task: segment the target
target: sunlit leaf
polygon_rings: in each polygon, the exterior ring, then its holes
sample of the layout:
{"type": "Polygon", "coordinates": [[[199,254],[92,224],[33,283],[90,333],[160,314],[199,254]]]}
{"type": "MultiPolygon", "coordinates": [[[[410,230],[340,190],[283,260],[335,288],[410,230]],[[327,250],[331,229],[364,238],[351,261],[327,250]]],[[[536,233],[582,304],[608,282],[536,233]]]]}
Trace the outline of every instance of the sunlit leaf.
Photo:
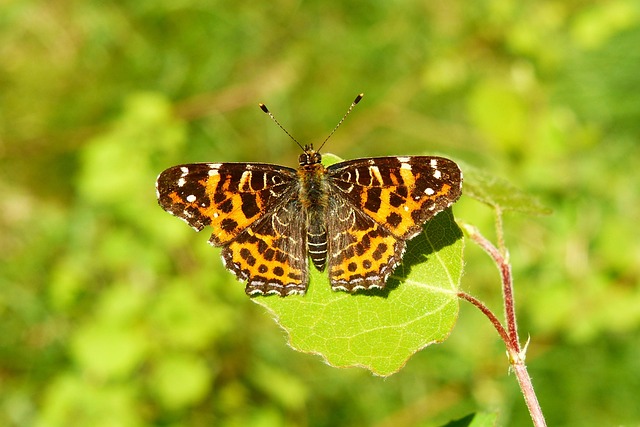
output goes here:
{"type": "Polygon", "coordinates": [[[354,294],[331,291],[327,276],[312,269],[308,293],[304,296],[276,297],[258,297],[253,300],[271,310],[277,322],[288,332],[290,345],[299,351],[319,354],[331,365],[338,367],[362,366],[383,377],[397,372],[415,352],[431,344],[445,341],[455,323],[458,313],[458,301],[456,295],[462,271],[462,234],[453,219],[450,209],[439,214],[425,225],[424,232],[410,241],[403,261],[388,282],[385,290],[361,292],[354,294]]]}

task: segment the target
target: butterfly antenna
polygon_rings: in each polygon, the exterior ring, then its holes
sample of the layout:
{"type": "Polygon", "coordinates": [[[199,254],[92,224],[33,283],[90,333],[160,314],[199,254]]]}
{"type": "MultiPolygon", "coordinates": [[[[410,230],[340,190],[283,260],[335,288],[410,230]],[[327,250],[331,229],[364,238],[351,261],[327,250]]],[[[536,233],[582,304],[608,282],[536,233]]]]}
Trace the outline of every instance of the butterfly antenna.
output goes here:
{"type": "Polygon", "coordinates": [[[274,116],[268,109],[265,104],[259,102],[259,106],[263,112],[267,114],[288,136],[304,151],[304,147],[282,126],[274,116]]]}
{"type": "Polygon", "coordinates": [[[325,139],[317,150],[319,152],[321,149],[329,139],[336,131],[344,121],[354,108],[360,101],[363,97],[364,95],[365,94],[361,93],[356,96],[356,97],[344,115],[338,123],[330,133],[325,139]]]}

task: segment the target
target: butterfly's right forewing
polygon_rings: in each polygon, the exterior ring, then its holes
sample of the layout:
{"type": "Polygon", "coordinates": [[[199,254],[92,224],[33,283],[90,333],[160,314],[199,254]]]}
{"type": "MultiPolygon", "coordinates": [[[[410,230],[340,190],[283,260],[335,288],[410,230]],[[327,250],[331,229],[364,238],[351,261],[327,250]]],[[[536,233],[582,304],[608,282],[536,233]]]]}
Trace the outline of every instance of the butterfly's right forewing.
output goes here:
{"type": "Polygon", "coordinates": [[[294,196],[296,184],[296,170],[275,165],[251,163],[247,164],[241,163],[196,163],[176,166],[163,171],[158,178],[156,185],[159,204],[168,212],[182,219],[198,231],[209,225],[213,227],[211,242],[216,246],[221,246],[233,240],[246,228],[294,196]]]}

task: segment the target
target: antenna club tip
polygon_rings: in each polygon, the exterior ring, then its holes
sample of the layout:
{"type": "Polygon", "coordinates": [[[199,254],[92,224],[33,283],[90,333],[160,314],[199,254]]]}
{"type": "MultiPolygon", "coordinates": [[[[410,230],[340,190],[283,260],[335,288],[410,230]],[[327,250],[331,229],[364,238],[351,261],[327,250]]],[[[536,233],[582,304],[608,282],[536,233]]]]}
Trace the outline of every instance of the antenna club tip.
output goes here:
{"type": "Polygon", "coordinates": [[[354,104],[356,104],[364,97],[364,93],[361,93],[357,95],[354,101],[354,104]]]}
{"type": "Polygon", "coordinates": [[[262,111],[268,114],[269,112],[269,111],[265,104],[261,103],[258,104],[258,105],[262,111]]]}

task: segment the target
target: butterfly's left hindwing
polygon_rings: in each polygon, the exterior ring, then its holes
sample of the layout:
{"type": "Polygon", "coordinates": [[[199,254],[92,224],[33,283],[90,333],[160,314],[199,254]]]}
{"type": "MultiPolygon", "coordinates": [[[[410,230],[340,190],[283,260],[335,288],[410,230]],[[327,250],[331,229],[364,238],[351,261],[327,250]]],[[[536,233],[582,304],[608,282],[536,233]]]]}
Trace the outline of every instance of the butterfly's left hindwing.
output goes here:
{"type": "Polygon", "coordinates": [[[344,199],[334,198],[328,218],[329,252],[329,276],[332,289],[352,292],[359,289],[382,288],[391,273],[401,260],[405,247],[405,242],[395,236],[371,218],[352,206],[344,199]]]}

